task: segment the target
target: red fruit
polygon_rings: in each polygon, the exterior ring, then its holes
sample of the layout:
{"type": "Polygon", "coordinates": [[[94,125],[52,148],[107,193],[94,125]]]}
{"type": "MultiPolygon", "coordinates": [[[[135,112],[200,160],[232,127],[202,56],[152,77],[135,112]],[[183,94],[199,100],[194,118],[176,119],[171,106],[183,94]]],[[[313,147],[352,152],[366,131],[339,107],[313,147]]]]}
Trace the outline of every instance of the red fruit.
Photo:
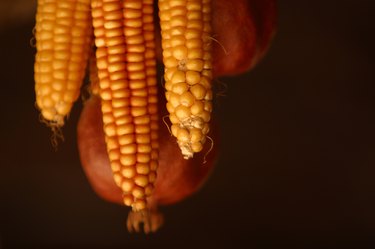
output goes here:
{"type": "Polygon", "coordinates": [[[235,1],[220,0],[216,1],[212,1],[213,5],[213,29],[214,27],[213,37],[218,41],[214,45],[214,74],[216,77],[226,75],[232,75],[242,73],[254,67],[265,54],[274,35],[276,30],[276,0],[241,0],[235,1]]]}

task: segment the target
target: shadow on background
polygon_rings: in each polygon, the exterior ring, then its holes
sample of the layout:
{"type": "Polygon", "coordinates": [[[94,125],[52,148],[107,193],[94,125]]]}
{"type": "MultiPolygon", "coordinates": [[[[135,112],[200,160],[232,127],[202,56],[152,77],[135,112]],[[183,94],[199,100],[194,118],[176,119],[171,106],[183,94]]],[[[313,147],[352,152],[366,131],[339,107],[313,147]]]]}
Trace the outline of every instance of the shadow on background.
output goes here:
{"type": "Polygon", "coordinates": [[[34,49],[29,46],[33,20],[24,25],[0,30],[1,93],[0,222],[0,248],[232,248],[237,244],[247,248],[279,248],[283,246],[290,248],[375,248],[375,125],[374,20],[375,2],[370,0],[354,1],[279,1],[279,29],[268,56],[252,72],[236,77],[220,79],[228,85],[226,97],[219,97],[216,112],[221,123],[222,138],[221,151],[216,170],[200,193],[179,204],[163,208],[167,222],[160,232],[152,236],[129,235],[124,227],[127,209],[102,201],[91,190],[80,166],[75,131],[82,104],[76,105],[63,131],[66,139],[55,153],[49,142],[50,132],[39,120],[34,104],[33,79],[33,61],[34,49]]]}

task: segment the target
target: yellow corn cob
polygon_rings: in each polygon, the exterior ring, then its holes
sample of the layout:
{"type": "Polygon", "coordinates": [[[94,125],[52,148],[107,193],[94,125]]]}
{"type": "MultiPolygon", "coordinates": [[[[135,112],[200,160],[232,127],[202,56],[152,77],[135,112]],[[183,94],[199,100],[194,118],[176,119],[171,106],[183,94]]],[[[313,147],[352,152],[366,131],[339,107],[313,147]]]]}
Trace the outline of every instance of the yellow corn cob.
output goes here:
{"type": "Polygon", "coordinates": [[[124,203],[136,211],[143,210],[147,207],[146,198],[152,193],[158,162],[157,118],[156,77],[154,46],[152,0],[92,0],[92,13],[96,48],[96,53],[99,82],[99,90],[102,102],[103,121],[108,153],[115,182],[122,190],[124,194],[124,203]]]}
{"type": "Polygon", "coordinates": [[[91,29],[90,0],[39,0],[38,3],[36,19],[36,44],[37,52],[35,60],[35,86],[37,107],[41,110],[43,118],[52,125],[62,126],[64,123],[64,117],[69,114],[74,101],[78,98],[80,89],[85,73],[86,64],[88,57],[92,32],[91,29]]]}
{"type": "Polygon", "coordinates": [[[176,137],[179,146],[185,159],[192,158],[194,153],[201,151],[205,142],[207,133],[209,132],[209,124],[212,108],[212,98],[211,81],[212,77],[211,52],[211,41],[210,37],[211,29],[211,11],[210,0],[159,0],[159,13],[162,39],[163,59],[165,70],[164,76],[167,102],[167,108],[169,112],[169,117],[172,124],[171,128],[172,134],[176,137]]]}

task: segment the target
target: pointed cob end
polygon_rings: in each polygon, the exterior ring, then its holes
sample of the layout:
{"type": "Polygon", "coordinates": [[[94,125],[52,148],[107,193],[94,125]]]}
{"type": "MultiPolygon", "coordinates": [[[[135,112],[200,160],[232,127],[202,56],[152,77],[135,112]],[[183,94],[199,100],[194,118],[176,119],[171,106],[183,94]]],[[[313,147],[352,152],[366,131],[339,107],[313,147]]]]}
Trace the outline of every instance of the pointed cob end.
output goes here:
{"type": "Polygon", "coordinates": [[[171,128],[172,134],[177,138],[177,142],[181,150],[182,156],[183,154],[184,159],[188,159],[193,158],[194,153],[200,152],[203,148],[203,144],[205,143],[207,134],[209,131],[209,123],[201,118],[194,115],[190,115],[183,120],[183,121],[178,124],[173,124],[171,128]]]}

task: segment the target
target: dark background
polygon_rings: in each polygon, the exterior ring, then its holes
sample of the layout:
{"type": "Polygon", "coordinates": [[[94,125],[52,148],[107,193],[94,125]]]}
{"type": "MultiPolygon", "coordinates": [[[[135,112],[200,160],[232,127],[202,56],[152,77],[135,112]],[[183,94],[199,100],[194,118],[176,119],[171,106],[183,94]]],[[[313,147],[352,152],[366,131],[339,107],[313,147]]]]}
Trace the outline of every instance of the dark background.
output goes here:
{"type": "Polygon", "coordinates": [[[77,150],[75,129],[82,104],[76,105],[64,129],[65,140],[55,153],[50,143],[50,130],[39,122],[39,114],[34,106],[33,77],[33,57],[35,50],[29,46],[34,21],[31,17],[20,23],[0,26],[1,123],[0,176],[0,248],[232,248],[237,245],[242,248],[375,248],[375,70],[374,66],[375,0],[348,0],[310,1],[288,0],[279,2],[279,23],[278,33],[266,58],[252,72],[236,77],[220,79],[228,86],[225,97],[220,97],[216,107],[222,131],[221,153],[214,173],[199,193],[179,204],[161,209],[166,217],[166,225],[157,233],[150,236],[128,234],[124,224],[128,209],[101,200],[92,191],[81,168],[77,150]]]}

